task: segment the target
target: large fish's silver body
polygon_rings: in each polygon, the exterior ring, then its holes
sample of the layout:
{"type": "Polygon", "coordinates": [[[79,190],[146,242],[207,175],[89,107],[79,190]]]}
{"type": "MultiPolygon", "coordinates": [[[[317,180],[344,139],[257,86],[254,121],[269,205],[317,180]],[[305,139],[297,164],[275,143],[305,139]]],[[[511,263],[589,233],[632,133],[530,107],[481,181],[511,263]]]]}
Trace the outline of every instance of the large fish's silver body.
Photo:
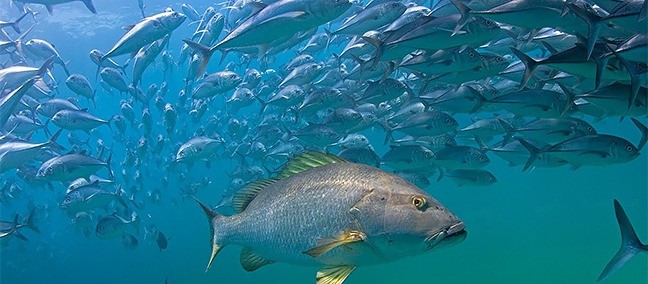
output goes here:
{"type": "Polygon", "coordinates": [[[186,18],[186,16],[177,12],[170,11],[161,13],[145,18],[134,26],[115,44],[111,50],[107,52],[101,60],[105,58],[136,52],[144,46],[162,38],[180,26],[186,18]]]}
{"type": "MultiPolygon", "coordinates": [[[[326,278],[326,268],[352,267],[380,263],[426,252],[447,238],[451,240],[456,236],[465,236],[463,223],[453,214],[425,192],[400,177],[369,166],[341,161],[311,168],[312,164],[322,160],[308,158],[309,154],[305,154],[301,164],[288,165],[277,181],[262,182],[263,187],[242,211],[235,215],[224,217],[205,209],[212,218],[214,256],[222,246],[233,244],[245,246],[244,252],[252,251],[263,259],[305,265],[322,265],[326,267],[318,273],[318,278],[326,278]],[[356,232],[360,237],[354,241],[334,245],[318,253],[313,253],[313,249],[350,232],[356,232]]],[[[242,255],[242,264],[247,270],[259,268],[246,264],[242,255]]],[[[338,282],[322,282],[318,279],[318,283],[342,283],[338,282]]],[[[235,196],[234,204],[241,200],[235,196]]],[[[334,278],[343,280],[347,276],[334,278]]]]}

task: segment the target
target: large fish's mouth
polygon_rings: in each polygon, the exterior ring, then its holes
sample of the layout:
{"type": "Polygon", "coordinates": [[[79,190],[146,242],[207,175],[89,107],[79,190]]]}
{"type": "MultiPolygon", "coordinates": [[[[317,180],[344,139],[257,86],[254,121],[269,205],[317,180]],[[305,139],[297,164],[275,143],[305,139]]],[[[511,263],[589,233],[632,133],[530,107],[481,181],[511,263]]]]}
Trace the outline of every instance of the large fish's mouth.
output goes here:
{"type": "Polygon", "coordinates": [[[462,222],[458,222],[460,223],[453,224],[435,232],[425,239],[425,243],[428,250],[436,247],[442,244],[444,245],[449,244],[453,244],[464,240],[468,233],[465,230],[465,224],[462,222]]]}

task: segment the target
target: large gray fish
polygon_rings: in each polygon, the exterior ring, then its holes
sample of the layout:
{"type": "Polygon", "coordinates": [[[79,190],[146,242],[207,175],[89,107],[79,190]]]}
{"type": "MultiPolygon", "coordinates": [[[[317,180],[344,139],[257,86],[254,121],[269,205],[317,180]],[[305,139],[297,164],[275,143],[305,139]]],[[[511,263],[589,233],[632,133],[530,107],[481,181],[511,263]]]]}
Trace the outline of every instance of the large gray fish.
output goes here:
{"type": "Polygon", "coordinates": [[[75,213],[92,210],[98,208],[104,208],[113,201],[119,201],[126,209],[127,207],[124,201],[120,198],[121,188],[117,187],[116,192],[109,192],[104,190],[99,186],[99,182],[95,181],[94,183],[76,188],[71,191],[67,192],[63,201],[60,205],[61,208],[66,210],[71,213],[75,213]]]}
{"type": "Polygon", "coordinates": [[[378,29],[391,23],[403,14],[407,8],[404,4],[397,1],[390,1],[373,7],[369,7],[348,20],[337,30],[332,33],[334,35],[361,35],[370,30],[378,29]]]}
{"type": "Polygon", "coordinates": [[[18,24],[24,17],[28,15],[28,13],[24,13],[24,14],[15,20],[13,21],[8,22],[0,20],[0,29],[4,28],[5,27],[12,27],[16,33],[21,33],[20,29],[18,25],[18,24]]]}
{"type": "Polygon", "coordinates": [[[64,129],[71,130],[81,130],[88,131],[95,128],[105,124],[110,127],[110,120],[104,120],[97,117],[87,112],[82,110],[78,110],[64,109],[56,113],[52,118],[52,122],[56,125],[64,129]]]}
{"type": "MultiPolygon", "coordinates": [[[[202,56],[198,76],[202,75],[213,53],[219,49],[225,50],[245,48],[253,46],[262,46],[261,49],[267,51],[270,43],[280,40],[286,40],[298,33],[310,30],[336,18],[351,7],[351,3],[347,0],[281,0],[265,6],[262,10],[248,18],[232,31],[222,40],[213,47],[208,47],[188,40],[184,40],[188,45],[200,52],[202,56]]],[[[259,54],[264,55],[264,51],[259,54]]]]}
{"type": "Polygon", "coordinates": [[[618,223],[621,235],[621,246],[617,252],[609,262],[599,276],[597,281],[601,281],[607,279],[612,274],[618,270],[634,256],[641,252],[648,253],[648,246],[640,241],[625,211],[619,202],[615,198],[614,203],[615,214],[618,223]]]}
{"type": "Polygon", "coordinates": [[[106,162],[87,156],[83,152],[79,154],[69,154],[52,158],[42,164],[37,173],[36,177],[43,180],[56,181],[68,181],[83,177],[89,176],[106,167],[112,176],[113,176],[110,165],[111,161],[111,156],[109,156],[106,162]]]}
{"type": "Polygon", "coordinates": [[[104,56],[100,58],[100,62],[107,58],[136,52],[144,46],[162,38],[170,33],[181,25],[187,17],[180,13],[172,11],[166,11],[161,13],[144,18],[139,22],[130,28],[128,32],[121,37],[117,42],[104,56]]]}
{"type": "Polygon", "coordinates": [[[277,262],[323,266],[317,273],[316,283],[341,284],[357,266],[387,262],[405,257],[424,253],[436,247],[455,242],[466,236],[464,223],[427,193],[399,177],[369,166],[346,162],[334,156],[315,153],[308,153],[292,160],[277,179],[261,180],[247,186],[235,195],[232,203],[238,214],[223,217],[204,204],[199,203],[208,217],[212,235],[211,240],[212,250],[208,270],[219,250],[228,245],[239,245],[244,246],[240,262],[245,270],[253,271],[265,265],[277,262]]]}
{"type": "Polygon", "coordinates": [[[33,159],[45,148],[51,146],[56,145],[56,141],[62,131],[60,130],[53,135],[49,141],[42,143],[34,143],[15,141],[7,142],[0,144],[0,173],[1,173],[10,169],[16,168],[33,159]]]}

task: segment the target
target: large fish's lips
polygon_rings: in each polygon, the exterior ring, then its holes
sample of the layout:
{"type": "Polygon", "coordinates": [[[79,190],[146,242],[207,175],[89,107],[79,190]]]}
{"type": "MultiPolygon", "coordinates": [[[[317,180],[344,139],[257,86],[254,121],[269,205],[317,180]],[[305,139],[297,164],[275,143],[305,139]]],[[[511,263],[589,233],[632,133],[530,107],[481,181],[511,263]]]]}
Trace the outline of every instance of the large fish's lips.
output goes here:
{"type": "Polygon", "coordinates": [[[425,241],[428,250],[437,247],[441,245],[451,245],[463,241],[467,235],[467,233],[465,230],[465,224],[462,222],[458,222],[458,223],[448,226],[431,234],[425,241]]]}

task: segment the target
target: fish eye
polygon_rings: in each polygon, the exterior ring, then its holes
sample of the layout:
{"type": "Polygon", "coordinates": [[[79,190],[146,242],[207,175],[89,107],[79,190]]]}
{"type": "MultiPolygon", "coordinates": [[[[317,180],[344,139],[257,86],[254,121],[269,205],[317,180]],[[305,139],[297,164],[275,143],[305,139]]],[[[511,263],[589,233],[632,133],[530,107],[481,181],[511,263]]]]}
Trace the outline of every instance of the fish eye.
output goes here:
{"type": "Polygon", "coordinates": [[[411,199],[411,204],[418,209],[422,211],[426,209],[427,207],[427,203],[424,197],[418,195],[414,195],[411,199]]]}
{"type": "Polygon", "coordinates": [[[631,145],[627,145],[629,146],[626,146],[626,150],[629,152],[632,152],[633,151],[633,147],[631,145]]]}
{"type": "Polygon", "coordinates": [[[492,26],[493,24],[493,22],[489,20],[488,20],[485,22],[486,26],[492,26]]]}
{"type": "Polygon", "coordinates": [[[589,132],[593,132],[593,128],[592,127],[588,127],[587,130],[589,132]]]}
{"type": "Polygon", "coordinates": [[[448,118],[446,118],[445,121],[446,123],[450,123],[452,121],[448,118]]]}
{"type": "Polygon", "coordinates": [[[485,157],[481,154],[480,154],[476,157],[480,160],[481,160],[485,157]]]}

